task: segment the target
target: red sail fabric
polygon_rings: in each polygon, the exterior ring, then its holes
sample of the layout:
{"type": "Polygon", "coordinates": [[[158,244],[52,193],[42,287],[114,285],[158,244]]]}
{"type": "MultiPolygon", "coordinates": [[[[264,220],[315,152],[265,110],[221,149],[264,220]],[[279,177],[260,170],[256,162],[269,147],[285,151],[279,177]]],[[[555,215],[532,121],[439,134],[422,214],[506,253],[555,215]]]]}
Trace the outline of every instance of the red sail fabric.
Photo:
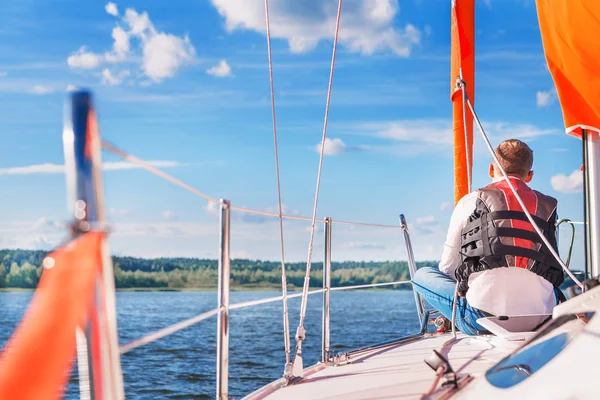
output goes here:
{"type": "Polygon", "coordinates": [[[562,108],[566,132],[577,137],[581,137],[582,129],[589,129],[600,133],[600,45],[598,41],[600,37],[600,0],[536,0],[539,23],[547,64],[553,78],[562,108]]]}
{"type": "Polygon", "coordinates": [[[474,0],[453,0],[452,5],[451,38],[451,99],[453,103],[454,162],[454,196],[455,204],[465,195],[469,193],[468,176],[472,168],[473,124],[473,117],[468,109],[466,113],[467,123],[468,146],[465,139],[465,124],[463,118],[463,108],[462,93],[456,90],[456,78],[462,75],[462,79],[467,83],[467,93],[473,105],[475,100],[474,93],[474,45],[475,41],[474,32],[474,0]],[[467,165],[466,151],[468,151],[471,162],[467,165]]]}
{"type": "Polygon", "coordinates": [[[32,400],[61,398],[76,354],[76,342],[75,331],[85,323],[94,300],[94,290],[96,279],[101,269],[102,254],[101,249],[105,234],[101,232],[89,232],[49,255],[44,262],[44,271],[37,289],[26,313],[0,357],[0,399],[23,400],[32,400]]]}

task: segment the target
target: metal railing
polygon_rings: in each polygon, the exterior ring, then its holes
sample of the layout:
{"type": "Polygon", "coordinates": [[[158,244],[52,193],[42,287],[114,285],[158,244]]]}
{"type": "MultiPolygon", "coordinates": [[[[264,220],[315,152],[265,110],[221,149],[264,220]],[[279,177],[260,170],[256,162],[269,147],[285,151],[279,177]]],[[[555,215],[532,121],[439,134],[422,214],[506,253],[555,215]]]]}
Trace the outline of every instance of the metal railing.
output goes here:
{"type": "MultiPolygon", "coordinates": [[[[203,198],[220,206],[220,232],[218,268],[218,299],[216,308],[162,329],[120,346],[117,351],[107,351],[116,347],[116,311],[114,303],[115,292],[114,279],[99,286],[97,298],[110,300],[96,306],[92,312],[92,320],[101,320],[109,322],[97,338],[90,336],[86,341],[81,334],[82,347],[78,363],[80,367],[80,385],[82,398],[99,399],[120,399],[124,398],[119,356],[147,344],[217,315],[216,386],[216,397],[223,400],[228,397],[230,310],[244,308],[284,300],[284,295],[238,303],[230,305],[230,216],[231,210],[279,218],[279,214],[233,206],[229,200],[218,200],[192,187],[141,159],[119,149],[114,145],[101,141],[93,111],[91,93],[83,91],[72,93],[70,107],[83,115],[76,116],[74,112],[66,115],[64,141],[68,171],[73,170],[67,175],[70,192],[78,194],[70,197],[69,204],[75,206],[75,232],[79,234],[95,228],[95,223],[104,228],[100,179],[100,159],[101,147],[203,198]],[[100,369],[97,374],[86,368],[92,353],[86,348],[98,340],[98,345],[106,349],[92,365],[100,369]],[[69,135],[70,129],[75,131],[75,140],[69,135]],[[96,203],[97,209],[89,208],[96,203]]],[[[329,217],[318,221],[324,224],[323,288],[309,291],[308,295],[323,293],[321,353],[320,362],[305,371],[315,371],[332,363],[335,358],[338,363],[347,362],[350,353],[354,354],[398,342],[398,340],[346,353],[342,356],[332,357],[330,343],[330,292],[406,284],[411,283],[416,267],[406,221],[401,214],[400,225],[391,225],[336,221],[329,217]],[[411,280],[338,287],[331,287],[331,254],[333,224],[402,229],[406,243],[411,280]]],[[[425,313],[421,297],[414,291],[421,331],[400,340],[413,340],[424,332],[428,314],[425,313]]],[[[104,269],[110,271],[103,276],[112,278],[112,265],[109,257],[105,257],[104,269]]],[[[305,217],[282,215],[285,219],[313,221],[305,217]]],[[[283,379],[268,386],[274,388],[279,384],[289,383],[283,379]]],[[[287,299],[301,297],[302,293],[287,295],[287,299]]]]}

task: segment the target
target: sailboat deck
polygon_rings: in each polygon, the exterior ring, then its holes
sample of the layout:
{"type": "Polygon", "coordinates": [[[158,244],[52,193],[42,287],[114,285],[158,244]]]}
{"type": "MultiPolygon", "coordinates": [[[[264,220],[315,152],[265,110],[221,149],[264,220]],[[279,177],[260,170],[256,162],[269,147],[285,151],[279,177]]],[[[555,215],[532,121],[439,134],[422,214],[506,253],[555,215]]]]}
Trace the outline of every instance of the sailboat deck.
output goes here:
{"type": "Polygon", "coordinates": [[[304,378],[301,382],[275,391],[266,397],[271,400],[284,399],[334,399],[341,398],[349,400],[368,399],[419,399],[431,386],[435,377],[434,371],[423,362],[431,355],[433,350],[437,350],[447,357],[454,370],[459,374],[469,374],[475,377],[480,375],[523,342],[512,342],[493,336],[470,337],[459,333],[456,341],[441,350],[445,342],[451,338],[451,334],[440,334],[441,335],[428,336],[407,344],[401,344],[376,353],[350,364],[339,366],[331,366],[304,378]]]}

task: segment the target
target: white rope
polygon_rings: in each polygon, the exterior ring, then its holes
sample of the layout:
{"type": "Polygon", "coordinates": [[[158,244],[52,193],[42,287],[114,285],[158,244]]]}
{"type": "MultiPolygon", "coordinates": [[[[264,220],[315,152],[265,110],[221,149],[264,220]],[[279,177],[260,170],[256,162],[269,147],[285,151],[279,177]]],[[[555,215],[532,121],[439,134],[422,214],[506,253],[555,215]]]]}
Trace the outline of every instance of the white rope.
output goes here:
{"type": "Polygon", "coordinates": [[[179,331],[215,315],[221,310],[221,308],[217,308],[201,314],[157,331],[147,335],[141,338],[120,346],[120,353],[124,354],[136,348],[150,343],[169,335],[179,331]]]}
{"type": "MultiPolygon", "coordinates": [[[[217,308],[169,326],[120,346],[120,353],[124,354],[134,349],[153,342],[167,336],[207,319],[219,313],[222,308],[217,308]]],[[[239,309],[273,302],[283,300],[283,295],[269,298],[237,303],[229,306],[229,310],[239,309]]],[[[308,292],[308,295],[318,294],[327,290],[325,289],[319,289],[308,292]]],[[[297,298],[303,296],[303,292],[287,296],[288,299],[297,298]]]]}
{"type": "Polygon", "coordinates": [[[403,280],[405,281],[400,281],[384,283],[372,284],[357,285],[351,286],[346,286],[331,288],[328,290],[333,291],[339,291],[356,289],[367,288],[385,286],[397,285],[401,284],[410,283],[412,282],[409,280],[403,280]]]}
{"type": "Polygon", "coordinates": [[[281,275],[282,289],[283,313],[284,337],[284,344],[286,361],[286,365],[290,365],[290,348],[289,323],[287,297],[287,283],[285,259],[283,223],[280,175],[278,149],[276,116],[275,101],[274,84],[272,64],[270,25],[268,0],[265,0],[265,11],[267,35],[268,58],[271,96],[271,102],[273,125],[273,131],[276,171],[278,203],[279,230],[280,234],[281,260],[282,277],[281,275]]]}
{"type": "Polygon", "coordinates": [[[564,263],[556,252],[532,217],[524,203],[514,187],[505,170],[500,163],[490,142],[487,136],[472,105],[470,100],[467,95],[467,103],[475,120],[479,130],[496,164],[500,170],[523,211],[526,215],[529,221],[537,233],[552,255],[563,269],[580,288],[584,291],[586,290],[580,281],[579,281],[564,263]]]}
{"type": "MultiPolygon", "coordinates": [[[[148,171],[153,174],[173,183],[178,186],[215,204],[219,204],[219,200],[190,186],[169,174],[153,166],[148,162],[125,151],[108,142],[102,141],[102,148],[148,171]]],[[[279,218],[280,214],[271,212],[230,205],[231,210],[245,213],[270,217],[279,218]]],[[[341,221],[333,220],[333,224],[391,228],[400,228],[396,225],[378,224],[346,221],[341,221]]],[[[312,218],[300,216],[282,214],[281,217],[288,220],[305,221],[313,222],[312,218]]],[[[316,222],[325,223],[325,219],[317,219],[316,222]]]]}
{"type": "MultiPolygon", "coordinates": [[[[256,300],[239,303],[234,304],[229,307],[230,310],[244,308],[253,306],[258,305],[265,304],[281,300],[283,299],[283,296],[276,296],[269,298],[256,300]]],[[[316,289],[318,290],[308,291],[308,295],[318,294],[319,293],[323,293],[327,289],[316,289]]],[[[304,294],[302,293],[303,292],[287,296],[287,299],[291,299],[300,297],[304,294]]]]}
{"type": "Polygon", "coordinates": [[[465,148],[467,169],[468,185],[468,192],[471,193],[472,189],[472,174],[470,157],[468,128],[466,106],[465,108],[467,92],[466,91],[466,84],[463,79],[462,72],[462,68],[460,68],[460,83],[457,85],[460,87],[462,95],[462,101],[463,125],[465,140],[465,148]]]}
{"type": "Polygon", "coordinates": [[[402,228],[398,225],[380,224],[371,223],[349,222],[332,220],[332,224],[345,225],[362,226],[371,227],[392,228],[396,229],[400,229],[402,228]]]}
{"type": "MultiPolygon", "coordinates": [[[[264,211],[235,206],[230,206],[231,210],[233,210],[249,214],[252,214],[278,218],[280,214],[264,211]]],[[[286,215],[282,215],[283,220],[284,219],[304,221],[312,221],[311,218],[299,216],[286,215]]],[[[324,220],[318,220],[318,222],[324,223],[324,220]]]]}
{"type": "Polygon", "coordinates": [[[102,140],[102,146],[105,150],[109,151],[138,166],[152,173],[185,189],[186,190],[204,198],[210,202],[217,204],[219,204],[219,200],[196,189],[174,177],[155,167],[146,161],[139,158],[120,149],[108,142],[102,140]]]}
{"type": "Polygon", "coordinates": [[[303,325],[305,317],[307,305],[307,295],[309,286],[311,265],[315,228],[315,224],[318,202],[319,192],[322,170],[326,137],[332,86],[338,38],[342,5],[342,0],[339,0],[337,13],[337,17],[330,73],[325,113],[322,139],[321,144],[318,173],[311,225],[311,228],[306,269],[306,275],[304,280],[303,293],[299,323],[296,338],[296,355],[298,356],[301,352],[301,344],[304,337],[304,329],[303,325]]]}
{"type": "Polygon", "coordinates": [[[456,338],[456,315],[458,299],[458,287],[459,283],[457,281],[455,288],[453,301],[452,310],[452,318],[451,322],[452,326],[452,332],[453,334],[455,340],[456,338]]]}

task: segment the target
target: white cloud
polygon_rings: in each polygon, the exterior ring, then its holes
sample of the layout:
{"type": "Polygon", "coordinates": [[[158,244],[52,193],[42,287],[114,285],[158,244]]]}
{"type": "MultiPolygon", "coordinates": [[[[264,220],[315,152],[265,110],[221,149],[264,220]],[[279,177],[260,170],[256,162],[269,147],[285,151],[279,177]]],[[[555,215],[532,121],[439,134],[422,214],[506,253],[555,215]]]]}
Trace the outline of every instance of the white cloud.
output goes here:
{"type": "Polygon", "coordinates": [[[102,72],[102,83],[105,85],[114,86],[119,85],[123,82],[124,78],[130,75],[130,73],[128,70],[122,71],[117,75],[113,75],[109,69],[104,69],[102,72]]]}
{"type": "Polygon", "coordinates": [[[414,222],[409,221],[407,222],[409,229],[420,235],[429,235],[435,232],[435,228],[438,224],[438,220],[433,216],[428,216],[424,217],[415,218],[414,222]]]}
{"type": "Polygon", "coordinates": [[[54,240],[43,236],[39,236],[29,241],[26,248],[36,250],[43,250],[48,251],[53,249],[58,246],[59,242],[58,240],[54,240]]]}
{"type": "Polygon", "coordinates": [[[583,172],[579,170],[575,170],[568,176],[561,174],[556,175],[551,177],[551,184],[554,190],[563,193],[579,193],[583,191],[583,172]]]}
{"type": "Polygon", "coordinates": [[[107,63],[113,64],[111,69],[104,69],[101,74],[103,83],[111,85],[120,84],[124,78],[130,74],[117,70],[122,63],[139,65],[143,81],[148,82],[146,78],[153,82],[157,83],[174,76],[182,66],[193,63],[196,53],[187,35],[182,37],[156,30],[146,12],[140,13],[131,8],[126,9],[124,17],[120,17],[116,5],[112,3],[108,3],[105,8],[106,12],[119,19],[112,31],[113,44],[112,51],[101,53],[88,52],[84,46],[70,56],[67,61],[72,68],[95,69],[107,63]]]}
{"type": "Polygon", "coordinates": [[[50,87],[41,85],[36,85],[29,90],[30,93],[38,95],[44,95],[54,93],[54,89],[50,87]]]}
{"type": "Polygon", "coordinates": [[[79,88],[76,86],[70,84],[68,85],[67,86],[65,90],[68,92],[77,91],[79,88]]]}
{"type": "Polygon", "coordinates": [[[221,60],[219,64],[212,67],[206,70],[206,73],[218,77],[232,77],[233,75],[231,69],[226,60],[221,60]]]}
{"type": "Polygon", "coordinates": [[[251,260],[256,258],[248,251],[241,250],[243,251],[232,251],[231,254],[231,259],[244,260],[251,260]]]}
{"type": "Polygon", "coordinates": [[[347,243],[343,243],[340,247],[346,249],[351,249],[372,250],[381,250],[385,249],[386,246],[380,243],[364,242],[345,242],[347,243]]]}
{"type": "MultiPolygon", "coordinates": [[[[102,164],[102,169],[105,171],[123,170],[136,169],[141,169],[138,165],[134,164],[124,161],[120,162],[106,162],[102,164]]],[[[170,168],[183,166],[186,165],[176,161],[148,161],[148,163],[155,167],[162,168],[170,168]]]]}
{"type": "MultiPolygon", "coordinates": [[[[452,120],[432,119],[430,120],[397,120],[347,124],[337,128],[348,134],[376,137],[396,142],[399,146],[392,146],[388,145],[364,147],[363,150],[373,150],[411,156],[442,151],[453,144],[452,120]]],[[[519,124],[504,122],[482,121],[483,126],[493,145],[498,145],[501,141],[511,138],[515,138],[523,140],[532,140],[541,136],[557,134],[560,130],[554,129],[545,129],[529,124],[519,124]]],[[[476,154],[487,154],[487,150],[484,146],[476,127],[474,127],[475,142],[474,146],[476,154]]]]}
{"type": "Polygon", "coordinates": [[[158,33],[147,40],[143,47],[143,59],[142,68],[146,75],[155,82],[159,82],[168,77],[173,77],[177,71],[181,66],[192,62],[195,55],[195,49],[186,35],[183,39],[170,34],[158,33]]]}
{"type": "Polygon", "coordinates": [[[106,60],[110,62],[116,62],[125,60],[130,50],[129,34],[120,26],[114,27],[112,32],[113,44],[113,54],[107,52],[105,55],[106,60]]]}
{"type": "Polygon", "coordinates": [[[35,231],[54,231],[61,230],[65,229],[65,225],[60,224],[47,217],[41,217],[36,221],[32,224],[31,228],[35,231]]]}
{"type": "MultiPolygon", "coordinates": [[[[325,141],[324,151],[324,155],[337,155],[341,154],[345,152],[347,148],[347,146],[341,139],[337,138],[329,139],[331,138],[326,138],[325,141]]],[[[320,154],[321,150],[321,142],[315,146],[316,152],[320,154]]]]}
{"type": "Polygon", "coordinates": [[[167,220],[168,221],[173,221],[178,219],[179,217],[176,213],[170,210],[165,210],[162,214],[163,219],[167,220]]]}
{"type": "Polygon", "coordinates": [[[538,91],[536,94],[536,101],[537,107],[544,107],[550,105],[554,102],[557,97],[556,92],[554,89],[550,89],[552,90],[544,91],[538,91]]]}
{"type": "Polygon", "coordinates": [[[148,32],[148,34],[156,34],[155,28],[151,22],[147,13],[145,11],[141,14],[137,13],[134,9],[127,9],[125,15],[124,20],[130,28],[130,34],[135,35],[146,36],[148,32]]]}
{"type": "MultiPolygon", "coordinates": [[[[21,167],[0,168],[0,175],[18,175],[41,174],[47,174],[64,173],[65,170],[63,165],[48,163],[38,164],[21,167]]],[[[140,169],[141,167],[125,161],[120,162],[104,162],[101,168],[105,171],[140,169]]],[[[147,161],[153,166],[161,168],[170,168],[183,166],[186,165],[175,161],[147,161]]]]}
{"type": "Polygon", "coordinates": [[[108,210],[108,214],[111,216],[116,217],[126,217],[130,215],[131,215],[131,211],[123,209],[111,208],[108,210]]]}
{"type": "Polygon", "coordinates": [[[452,203],[450,202],[442,202],[440,206],[440,211],[446,211],[452,209],[452,203]]]}
{"type": "MultiPolygon", "coordinates": [[[[421,31],[409,23],[403,28],[397,28],[393,25],[399,11],[398,0],[346,0],[342,12],[339,36],[339,42],[351,51],[366,54],[371,54],[381,51],[391,51],[397,55],[406,57],[410,55],[412,47],[420,43],[421,31]]],[[[290,50],[295,53],[300,53],[313,50],[321,40],[332,41],[336,21],[338,0],[281,0],[273,1],[270,7],[271,37],[287,40],[290,50]]],[[[230,32],[239,29],[251,30],[265,34],[264,2],[260,0],[211,0],[212,4],[225,19],[225,29],[230,32]]]]}
{"type": "Polygon", "coordinates": [[[370,131],[375,136],[403,142],[415,142],[435,143],[452,144],[453,139],[452,130],[452,122],[449,120],[400,120],[398,121],[393,121],[369,123],[362,124],[361,128],[366,130],[365,133],[370,131]]]}
{"type": "Polygon", "coordinates": [[[69,56],[67,60],[67,64],[71,67],[76,68],[88,69],[92,69],[96,68],[102,64],[103,57],[97,54],[91,52],[87,52],[85,46],[82,46],[79,50],[69,56]]]}
{"type": "Polygon", "coordinates": [[[219,215],[220,206],[217,203],[210,201],[204,206],[204,208],[210,216],[211,215],[219,215]]]}
{"type": "Polygon", "coordinates": [[[435,224],[437,223],[437,219],[433,216],[427,216],[425,217],[420,217],[415,219],[415,223],[418,224],[435,224]]]}
{"type": "Polygon", "coordinates": [[[105,7],[105,11],[109,14],[113,16],[118,16],[118,9],[115,3],[111,2],[108,2],[105,7]]]}

